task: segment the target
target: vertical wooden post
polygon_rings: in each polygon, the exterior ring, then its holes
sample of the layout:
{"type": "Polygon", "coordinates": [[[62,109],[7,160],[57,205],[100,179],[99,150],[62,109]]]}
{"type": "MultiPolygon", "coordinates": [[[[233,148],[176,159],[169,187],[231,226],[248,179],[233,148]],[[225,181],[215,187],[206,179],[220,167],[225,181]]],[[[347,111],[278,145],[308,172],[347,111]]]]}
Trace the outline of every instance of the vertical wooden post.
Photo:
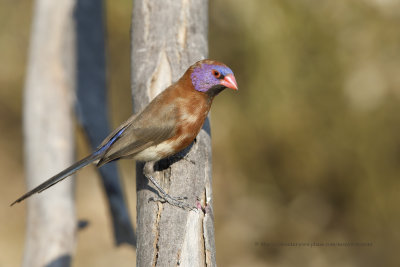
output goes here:
{"type": "MultiPolygon", "coordinates": [[[[185,151],[186,155],[184,159],[169,165],[167,159],[157,165],[164,170],[155,172],[154,176],[172,196],[187,196],[190,204],[194,205],[197,197],[202,204],[207,206],[205,213],[201,211],[186,211],[163,203],[150,201],[152,197],[157,198],[155,191],[142,174],[143,165],[139,163],[137,167],[137,266],[216,266],[212,205],[211,168],[211,144],[209,122],[208,119],[193,146],[185,151]]],[[[140,111],[149,101],[183,74],[186,69],[195,62],[206,57],[208,52],[207,32],[208,14],[208,0],[194,1],[185,0],[179,1],[172,0],[160,1],[134,0],[132,27],[132,89],[135,113],[140,111]]]]}
{"type": "MultiPolygon", "coordinates": [[[[74,136],[71,103],[73,98],[75,57],[74,27],[72,14],[75,0],[37,0],[35,4],[34,17],[24,98],[24,129],[26,176],[27,184],[29,189],[37,185],[72,163],[74,154],[74,136]]],[[[28,206],[27,231],[23,265],[27,267],[44,266],[69,266],[75,248],[76,224],[73,187],[73,179],[68,179],[50,190],[46,191],[46,195],[39,195],[29,199],[28,206]]]]}

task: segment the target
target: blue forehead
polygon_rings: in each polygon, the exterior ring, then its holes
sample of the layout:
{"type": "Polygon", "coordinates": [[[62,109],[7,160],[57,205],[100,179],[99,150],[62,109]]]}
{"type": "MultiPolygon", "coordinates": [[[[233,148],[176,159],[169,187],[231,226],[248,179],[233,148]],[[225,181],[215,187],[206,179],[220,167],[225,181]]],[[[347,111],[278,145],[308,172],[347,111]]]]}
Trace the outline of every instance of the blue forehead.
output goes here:
{"type": "Polygon", "coordinates": [[[226,66],[216,65],[202,64],[201,69],[205,70],[207,73],[207,71],[211,72],[211,70],[216,70],[221,73],[221,74],[225,76],[229,74],[233,74],[232,70],[228,67],[226,66]]]}

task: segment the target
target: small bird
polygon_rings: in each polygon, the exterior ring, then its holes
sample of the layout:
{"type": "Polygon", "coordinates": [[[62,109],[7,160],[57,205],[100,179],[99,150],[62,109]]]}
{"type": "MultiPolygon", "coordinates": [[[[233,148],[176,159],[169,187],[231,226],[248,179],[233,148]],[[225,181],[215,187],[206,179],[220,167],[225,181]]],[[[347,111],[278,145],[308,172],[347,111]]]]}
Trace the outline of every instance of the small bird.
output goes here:
{"type": "MultiPolygon", "coordinates": [[[[98,147],[93,153],[55,175],[14,201],[11,206],[27,198],[36,193],[40,193],[71,175],[80,169],[91,163],[97,163],[97,168],[112,161],[124,158],[131,158],[138,161],[149,162],[157,161],[175,154],[179,152],[192,143],[199,132],[209,112],[214,97],[226,88],[238,90],[237,84],[232,70],[222,63],[212,60],[206,59],[197,62],[189,68],[179,80],[167,88],[152,100],[140,113],[133,115],[125,122],[112,132],[98,147]]],[[[188,207],[176,199],[168,195],[152,177],[145,174],[162,193],[164,200],[175,206],[188,207]]]]}

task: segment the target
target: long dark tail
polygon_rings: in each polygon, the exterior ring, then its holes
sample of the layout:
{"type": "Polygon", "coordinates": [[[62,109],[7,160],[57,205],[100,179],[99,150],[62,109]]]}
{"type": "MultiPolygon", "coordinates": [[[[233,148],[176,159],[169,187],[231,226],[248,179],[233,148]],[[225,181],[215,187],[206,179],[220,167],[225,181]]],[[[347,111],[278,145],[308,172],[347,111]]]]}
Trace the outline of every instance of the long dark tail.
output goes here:
{"type": "Polygon", "coordinates": [[[102,153],[98,153],[101,151],[97,151],[92,154],[75,163],[69,167],[57,174],[47,180],[35,188],[30,191],[26,193],[16,200],[9,206],[11,206],[22,201],[27,198],[36,193],[39,193],[45,190],[66,178],[73,174],[80,169],[86,166],[96,160],[102,157],[102,153]]]}

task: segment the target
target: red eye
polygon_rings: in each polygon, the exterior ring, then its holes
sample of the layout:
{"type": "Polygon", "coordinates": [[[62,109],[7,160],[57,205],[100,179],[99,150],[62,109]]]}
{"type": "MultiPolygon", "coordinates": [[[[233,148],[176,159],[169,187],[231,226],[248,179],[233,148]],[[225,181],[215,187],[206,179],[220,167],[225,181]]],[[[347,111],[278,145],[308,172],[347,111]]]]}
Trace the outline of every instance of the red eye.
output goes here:
{"type": "Polygon", "coordinates": [[[212,74],[217,78],[220,78],[221,75],[220,72],[219,72],[216,70],[212,70],[212,74]]]}

